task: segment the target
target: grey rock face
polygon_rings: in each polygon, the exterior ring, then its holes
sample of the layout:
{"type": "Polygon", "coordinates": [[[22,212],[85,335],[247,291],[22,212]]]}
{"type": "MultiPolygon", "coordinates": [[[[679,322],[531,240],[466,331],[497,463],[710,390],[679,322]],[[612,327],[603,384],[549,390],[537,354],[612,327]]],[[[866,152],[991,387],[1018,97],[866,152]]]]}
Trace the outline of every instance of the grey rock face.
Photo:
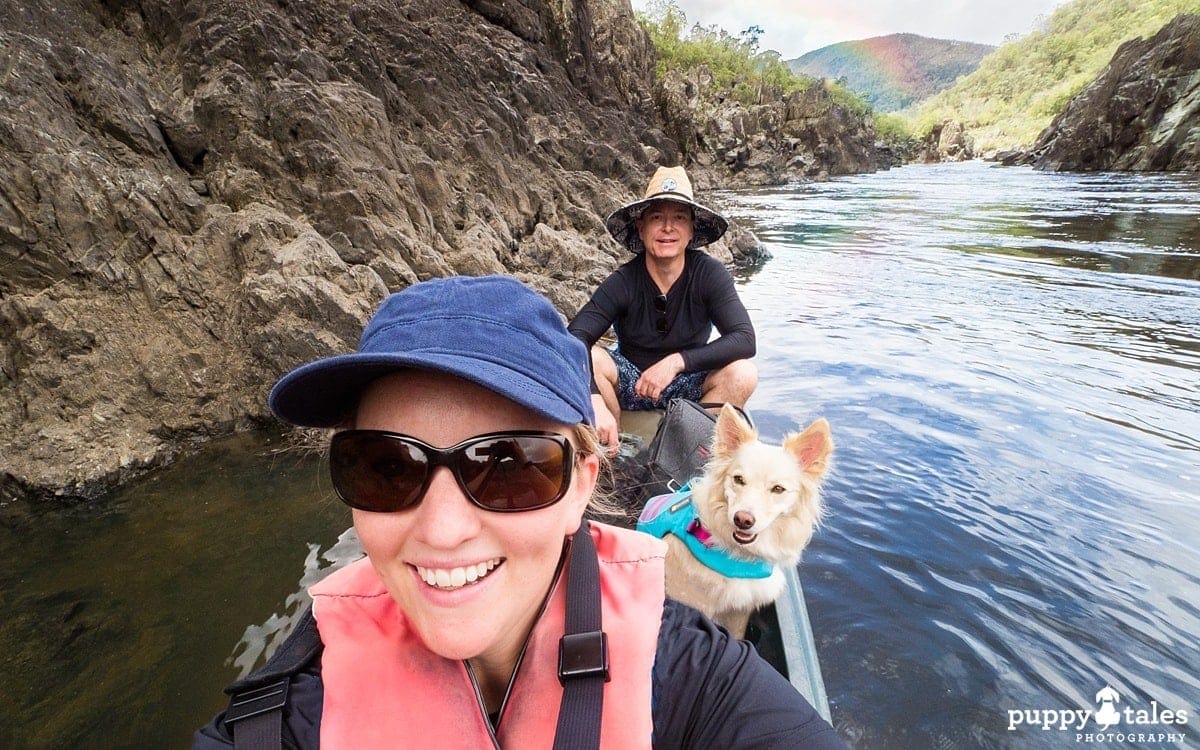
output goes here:
{"type": "MultiPolygon", "coordinates": [[[[460,4],[421,0],[133,0],[88,4],[30,0],[0,4],[0,495],[0,503],[16,497],[87,498],[186,449],[193,441],[266,422],[265,396],[274,380],[299,362],[354,349],[361,326],[383,296],[418,280],[451,274],[510,273],[545,293],[566,315],[574,312],[609,270],[629,256],[603,231],[603,216],[638,195],[656,163],[678,163],[683,154],[659,123],[653,95],[653,50],[626,3],[609,0],[472,0],[460,4]]],[[[762,250],[750,233],[737,228],[711,251],[727,263],[751,263],[762,250]]]]}
{"type": "Polygon", "coordinates": [[[919,147],[915,160],[921,163],[955,162],[969,160],[976,157],[973,140],[966,132],[962,123],[956,120],[946,120],[934,127],[919,147]]]}
{"type": "Polygon", "coordinates": [[[1024,156],[1010,157],[1007,163],[1031,163],[1038,169],[1057,171],[1200,171],[1200,15],[1179,15],[1151,38],[1128,41],[1118,49],[1108,67],[1067,105],[1024,156]]]}
{"type": "Polygon", "coordinates": [[[387,292],[433,275],[515,273],[545,292],[566,312],[573,311],[622,252],[605,234],[600,220],[651,170],[636,134],[652,129],[640,91],[648,90],[652,51],[626,8],[602,2],[494,4],[503,12],[431,2],[242,2],[205,0],[79,6],[32,2],[0,8],[0,363],[0,414],[3,496],[56,494],[86,497],[169,456],[195,439],[265,420],[265,393],[276,377],[301,361],[353,348],[363,321],[387,292]]]}
{"type": "Polygon", "coordinates": [[[704,187],[782,184],[792,180],[825,179],[832,175],[872,172],[888,163],[877,151],[874,130],[867,116],[855,113],[835,102],[820,82],[785,96],[780,91],[758,91],[758,104],[747,105],[715,93],[711,74],[704,67],[685,74],[671,72],[657,85],[657,99],[666,132],[679,146],[690,164],[694,165],[696,183],[704,187]]]}

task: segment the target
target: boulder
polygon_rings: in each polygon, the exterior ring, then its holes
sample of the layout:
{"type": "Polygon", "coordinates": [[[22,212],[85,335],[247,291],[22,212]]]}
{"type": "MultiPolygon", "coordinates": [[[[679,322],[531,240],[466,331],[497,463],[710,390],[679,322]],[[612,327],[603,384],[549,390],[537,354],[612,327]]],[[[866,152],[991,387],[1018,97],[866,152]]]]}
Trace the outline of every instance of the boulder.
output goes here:
{"type": "Polygon", "coordinates": [[[975,158],[974,143],[962,123],[956,120],[948,119],[934,127],[919,147],[915,160],[921,163],[954,162],[969,160],[975,158]]]}

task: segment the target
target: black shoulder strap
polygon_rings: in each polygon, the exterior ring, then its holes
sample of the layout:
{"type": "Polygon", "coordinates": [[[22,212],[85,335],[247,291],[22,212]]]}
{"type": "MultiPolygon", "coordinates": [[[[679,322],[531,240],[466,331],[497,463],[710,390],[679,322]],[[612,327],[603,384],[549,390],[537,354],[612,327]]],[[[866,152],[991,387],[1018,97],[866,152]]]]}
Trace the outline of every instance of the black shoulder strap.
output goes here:
{"type": "Polygon", "coordinates": [[[302,670],[322,651],[323,647],[311,609],[305,611],[294,630],[265,665],[244,679],[230,685],[225,692],[232,696],[224,720],[233,735],[235,750],[279,750],[282,746],[282,719],[291,677],[302,670]]]}
{"type": "Polygon", "coordinates": [[[560,643],[559,664],[559,678],[564,687],[554,744],[554,750],[599,748],[604,683],[609,679],[606,635],[602,629],[601,603],[597,554],[589,529],[588,521],[584,520],[572,539],[568,574],[565,631],[560,643]]]}

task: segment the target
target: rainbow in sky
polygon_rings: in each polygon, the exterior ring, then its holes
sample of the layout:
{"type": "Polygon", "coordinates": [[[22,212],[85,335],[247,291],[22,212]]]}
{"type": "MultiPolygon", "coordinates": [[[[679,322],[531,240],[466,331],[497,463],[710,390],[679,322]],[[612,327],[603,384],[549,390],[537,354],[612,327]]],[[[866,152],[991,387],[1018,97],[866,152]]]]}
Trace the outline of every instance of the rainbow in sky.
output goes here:
{"type": "Polygon", "coordinates": [[[842,81],[847,87],[861,94],[879,111],[896,111],[951,85],[957,78],[974,70],[982,58],[995,48],[988,45],[924,37],[913,34],[893,34],[831,45],[799,57],[790,63],[795,71],[809,76],[842,81]]]}

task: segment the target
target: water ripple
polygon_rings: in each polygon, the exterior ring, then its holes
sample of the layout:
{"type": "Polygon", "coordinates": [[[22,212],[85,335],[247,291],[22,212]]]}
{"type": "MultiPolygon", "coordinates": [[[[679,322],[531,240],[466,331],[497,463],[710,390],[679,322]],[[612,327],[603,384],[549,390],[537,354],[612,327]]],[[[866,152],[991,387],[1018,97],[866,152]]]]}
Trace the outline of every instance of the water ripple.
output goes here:
{"type": "Polygon", "coordinates": [[[1064,739],[1036,731],[1006,731],[1007,710],[1021,708],[1095,708],[1094,694],[1107,683],[1121,692],[1128,706],[1199,709],[1200,566],[1197,469],[1200,453],[1200,213],[1192,178],[1052,175],[971,165],[943,165],[720,197],[735,217],[751,217],[775,258],[741,285],[759,333],[761,385],[750,405],[765,434],[776,437],[820,414],[830,419],[837,448],[827,491],[829,516],[801,565],[838,728],[858,747],[1054,747],[1064,739]]]}

